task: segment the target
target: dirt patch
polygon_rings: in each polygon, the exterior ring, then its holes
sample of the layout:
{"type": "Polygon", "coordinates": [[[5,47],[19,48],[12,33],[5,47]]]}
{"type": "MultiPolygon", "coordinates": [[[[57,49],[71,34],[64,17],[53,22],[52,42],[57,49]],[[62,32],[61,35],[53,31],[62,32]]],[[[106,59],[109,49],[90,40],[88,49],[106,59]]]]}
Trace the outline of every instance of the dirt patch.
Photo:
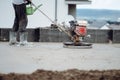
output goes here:
{"type": "Polygon", "coordinates": [[[120,70],[112,70],[100,71],[96,70],[92,71],[93,70],[89,71],[86,71],[74,69],[70,70],[62,71],[50,71],[42,70],[38,70],[30,74],[20,74],[14,73],[4,74],[0,74],[0,80],[120,80],[120,70]]]}

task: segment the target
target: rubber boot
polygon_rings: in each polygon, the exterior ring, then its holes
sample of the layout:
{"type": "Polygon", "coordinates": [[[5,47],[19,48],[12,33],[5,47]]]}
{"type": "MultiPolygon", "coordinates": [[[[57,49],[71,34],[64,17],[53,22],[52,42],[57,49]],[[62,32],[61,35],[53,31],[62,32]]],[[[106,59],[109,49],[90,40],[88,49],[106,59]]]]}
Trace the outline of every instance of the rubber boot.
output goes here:
{"type": "Polygon", "coordinates": [[[20,45],[23,46],[27,45],[28,44],[27,40],[28,32],[20,32],[20,45]]]}
{"type": "Polygon", "coordinates": [[[14,45],[18,43],[17,40],[17,33],[15,32],[10,31],[9,36],[9,45],[14,45]]]}

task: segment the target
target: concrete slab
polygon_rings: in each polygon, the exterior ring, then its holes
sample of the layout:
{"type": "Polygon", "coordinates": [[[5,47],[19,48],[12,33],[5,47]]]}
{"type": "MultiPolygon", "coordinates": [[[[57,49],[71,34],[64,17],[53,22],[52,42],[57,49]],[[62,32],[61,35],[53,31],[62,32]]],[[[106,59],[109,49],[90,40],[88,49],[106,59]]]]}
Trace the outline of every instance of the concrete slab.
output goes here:
{"type": "Polygon", "coordinates": [[[22,47],[18,46],[11,46],[7,45],[10,43],[6,42],[0,42],[0,73],[8,73],[12,72],[21,73],[30,73],[36,70],[36,69],[53,70],[61,71],[64,70],[71,69],[88,70],[101,70],[116,69],[120,69],[120,44],[93,44],[92,48],[90,49],[75,49],[63,48],[63,44],[61,43],[34,43],[31,45],[22,47]]]}

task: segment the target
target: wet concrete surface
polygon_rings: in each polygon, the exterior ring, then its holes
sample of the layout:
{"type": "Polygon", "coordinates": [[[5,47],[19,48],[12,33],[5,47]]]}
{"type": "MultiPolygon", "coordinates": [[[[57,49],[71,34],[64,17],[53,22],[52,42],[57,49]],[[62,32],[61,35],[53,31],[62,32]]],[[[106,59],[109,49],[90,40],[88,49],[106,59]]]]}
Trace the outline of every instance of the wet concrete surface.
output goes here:
{"type": "Polygon", "coordinates": [[[9,43],[7,42],[0,42],[0,73],[8,73],[12,72],[21,73],[31,73],[38,69],[50,70],[55,71],[61,71],[70,69],[89,70],[107,70],[116,69],[120,69],[120,44],[93,44],[93,48],[89,49],[75,49],[63,48],[63,44],[61,43],[44,43],[38,42],[40,43],[34,43],[30,44],[27,46],[9,46],[9,43]]]}

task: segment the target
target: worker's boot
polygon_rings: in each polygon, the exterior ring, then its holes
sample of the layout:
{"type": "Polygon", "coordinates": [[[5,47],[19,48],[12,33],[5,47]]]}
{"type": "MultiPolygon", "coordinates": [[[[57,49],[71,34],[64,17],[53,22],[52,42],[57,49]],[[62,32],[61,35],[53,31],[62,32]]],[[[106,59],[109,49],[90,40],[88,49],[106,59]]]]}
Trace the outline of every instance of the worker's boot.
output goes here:
{"type": "Polygon", "coordinates": [[[17,33],[15,32],[10,31],[9,36],[9,45],[14,45],[18,43],[17,40],[17,33]]]}
{"type": "Polygon", "coordinates": [[[20,41],[19,45],[24,46],[28,44],[27,40],[28,32],[20,32],[20,41]]]}

